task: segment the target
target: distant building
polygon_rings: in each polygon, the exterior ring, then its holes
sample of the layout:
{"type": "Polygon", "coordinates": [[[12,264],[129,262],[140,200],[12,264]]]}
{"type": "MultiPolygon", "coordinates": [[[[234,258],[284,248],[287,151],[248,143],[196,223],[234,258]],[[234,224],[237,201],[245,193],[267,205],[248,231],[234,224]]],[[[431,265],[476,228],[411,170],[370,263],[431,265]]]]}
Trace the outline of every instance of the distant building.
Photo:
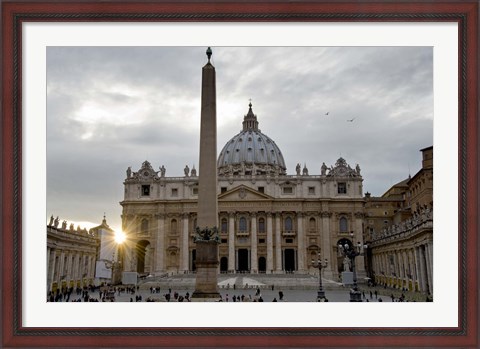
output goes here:
{"type": "Polygon", "coordinates": [[[97,236],[93,233],[79,227],[75,229],[72,222],[68,228],[66,220],[60,224],[59,218],[54,219],[52,215],[47,226],[47,293],[51,291],[55,292],[59,289],[75,288],[89,285],[94,283],[95,273],[95,264],[99,242],[97,236]]]}
{"type": "Polygon", "coordinates": [[[367,194],[365,206],[366,217],[364,236],[369,245],[367,268],[369,276],[374,279],[376,283],[402,289],[413,290],[433,294],[433,151],[433,147],[421,149],[422,155],[422,168],[414,176],[394,185],[381,197],[372,197],[367,194]]]}
{"type": "Polygon", "coordinates": [[[118,259],[118,247],[115,241],[115,232],[108,225],[104,216],[101,224],[100,225],[90,229],[90,233],[97,237],[98,241],[96,256],[95,281],[95,284],[111,283],[119,280],[118,275],[114,275],[116,271],[112,264],[118,259]]]}

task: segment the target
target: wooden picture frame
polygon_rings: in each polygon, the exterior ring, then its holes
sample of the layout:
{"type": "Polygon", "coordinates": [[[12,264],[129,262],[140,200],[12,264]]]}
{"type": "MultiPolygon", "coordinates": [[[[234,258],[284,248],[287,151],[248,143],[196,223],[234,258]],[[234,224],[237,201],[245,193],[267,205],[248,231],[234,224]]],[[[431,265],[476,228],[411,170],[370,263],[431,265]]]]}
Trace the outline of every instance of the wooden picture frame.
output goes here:
{"type": "Polygon", "coordinates": [[[1,128],[2,180],[1,192],[2,200],[2,347],[64,347],[179,346],[224,347],[228,346],[319,347],[391,347],[395,346],[476,348],[479,344],[478,337],[478,158],[478,1],[429,1],[339,2],[309,1],[302,2],[274,1],[243,2],[235,1],[128,2],[8,1],[2,2],[2,95],[3,99],[1,128]],[[457,22],[459,28],[458,63],[459,106],[458,113],[459,142],[458,147],[458,189],[459,225],[458,229],[459,325],[455,328],[211,328],[34,328],[22,326],[22,267],[21,263],[22,227],[22,23],[31,21],[85,21],[89,22],[122,21],[140,22],[149,21],[224,21],[247,22],[251,21],[280,22],[325,21],[334,22],[457,22]]]}

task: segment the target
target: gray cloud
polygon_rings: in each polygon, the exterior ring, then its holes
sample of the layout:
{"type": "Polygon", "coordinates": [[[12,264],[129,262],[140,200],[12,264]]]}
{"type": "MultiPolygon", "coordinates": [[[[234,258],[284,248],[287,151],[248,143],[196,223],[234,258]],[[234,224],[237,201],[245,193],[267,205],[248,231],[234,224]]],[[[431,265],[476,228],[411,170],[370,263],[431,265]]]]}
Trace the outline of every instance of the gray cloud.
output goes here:
{"type": "MultiPolygon", "coordinates": [[[[283,152],[289,173],[293,173],[296,163],[307,164],[310,174],[319,174],[322,161],[331,166],[341,155],[353,166],[359,162],[364,178],[364,190],[379,196],[395,183],[418,171],[421,161],[419,149],[433,144],[433,50],[426,47],[214,47],[213,62],[217,71],[218,150],[239,131],[251,97],[262,131],[274,140],[283,152]],[[355,117],[352,123],[345,121],[355,117]]],[[[182,176],[184,164],[198,166],[201,67],[206,63],[205,47],[48,47],[47,56],[47,215],[54,214],[72,220],[100,222],[104,211],[110,224],[119,227],[125,170],[129,166],[136,170],[146,158],[157,168],[162,165],[167,166],[167,175],[182,176]]]]}

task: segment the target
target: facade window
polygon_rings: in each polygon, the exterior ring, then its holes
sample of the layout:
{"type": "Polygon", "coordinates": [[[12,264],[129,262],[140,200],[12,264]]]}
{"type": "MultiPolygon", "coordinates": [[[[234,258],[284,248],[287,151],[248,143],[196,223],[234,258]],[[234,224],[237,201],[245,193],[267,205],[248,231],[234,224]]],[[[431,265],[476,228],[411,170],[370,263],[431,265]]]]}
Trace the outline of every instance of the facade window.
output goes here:
{"type": "Polygon", "coordinates": [[[342,232],[347,232],[348,230],[348,223],[346,218],[345,217],[341,217],[339,221],[339,231],[342,232]]]}
{"type": "Polygon", "coordinates": [[[265,219],[263,218],[259,218],[258,225],[259,233],[265,233],[265,219]]]}
{"type": "Polygon", "coordinates": [[[310,218],[309,223],[309,227],[310,231],[315,231],[316,229],[316,222],[315,218],[311,217],[313,218],[310,218]]]}
{"type": "Polygon", "coordinates": [[[283,187],[283,194],[292,194],[293,192],[293,187],[283,187]]]}
{"type": "Polygon", "coordinates": [[[315,187],[308,187],[308,194],[313,195],[315,194],[315,187]]]}
{"type": "Polygon", "coordinates": [[[178,189],[176,188],[172,188],[171,193],[172,197],[177,197],[178,195],[178,189]]]}
{"type": "Polygon", "coordinates": [[[225,193],[227,191],[227,187],[221,187],[221,193],[225,193]]]}
{"type": "Polygon", "coordinates": [[[293,239],[291,238],[286,238],[285,241],[287,243],[293,243],[293,239]]]}
{"type": "Polygon", "coordinates": [[[258,187],[258,191],[261,193],[264,193],[264,187],[258,187]]]}
{"type": "Polygon", "coordinates": [[[144,234],[148,234],[149,224],[148,220],[147,219],[143,219],[141,222],[141,233],[144,234]]]}
{"type": "Polygon", "coordinates": [[[142,196],[150,196],[150,185],[143,185],[142,184],[141,189],[142,196]]]}
{"type": "Polygon", "coordinates": [[[221,233],[227,233],[227,225],[228,223],[226,218],[223,218],[221,221],[221,233]]]}
{"type": "Polygon", "coordinates": [[[198,195],[198,187],[194,187],[193,189],[192,187],[192,194],[194,195],[198,195]]]}
{"type": "Polygon", "coordinates": [[[337,185],[338,194],[346,194],[347,192],[346,183],[344,182],[339,182],[337,185]]]}
{"type": "Polygon", "coordinates": [[[239,231],[244,232],[248,231],[247,230],[247,224],[246,219],[245,217],[241,217],[239,221],[239,231]]]}
{"type": "Polygon", "coordinates": [[[171,231],[172,233],[176,233],[177,231],[177,221],[176,219],[172,219],[171,222],[171,231]]]}
{"type": "Polygon", "coordinates": [[[259,238],[259,242],[260,244],[265,243],[265,239],[261,238],[260,240],[259,238]]]}
{"type": "Polygon", "coordinates": [[[292,231],[293,229],[293,224],[292,219],[291,217],[287,217],[285,220],[284,225],[285,227],[285,231],[292,231]]]}
{"type": "Polygon", "coordinates": [[[227,239],[226,238],[222,238],[224,239],[221,239],[221,243],[227,243],[227,239]]]}

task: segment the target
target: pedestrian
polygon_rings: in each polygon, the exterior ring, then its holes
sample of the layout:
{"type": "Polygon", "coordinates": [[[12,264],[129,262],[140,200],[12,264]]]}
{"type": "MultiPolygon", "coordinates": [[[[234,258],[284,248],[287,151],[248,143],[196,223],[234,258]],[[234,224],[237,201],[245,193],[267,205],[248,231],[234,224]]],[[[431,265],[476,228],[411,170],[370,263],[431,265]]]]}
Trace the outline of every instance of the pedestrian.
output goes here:
{"type": "Polygon", "coordinates": [[[392,302],[394,302],[395,298],[393,294],[393,292],[390,297],[391,297],[392,302]]]}
{"type": "Polygon", "coordinates": [[[284,296],[283,292],[281,291],[278,292],[279,296],[279,300],[282,301],[284,296]]]}
{"type": "Polygon", "coordinates": [[[277,302],[277,300],[275,296],[272,302],[277,302]]]}
{"type": "Polygon", "coordinates": [[[370,291],[369,294],[370,295],[370,299],[374,298],[372,296],[372,291],[370,291]]]}
{"type": "Polygon", "coordinates": [[[258,300],[258,302],[263,302],[263,298],[260,296],[258,300]]]}
{"type": "Polygon", "coordinates": [[[378,302],[383,302],[382,298],[378,298],[378,302]]]}
{"type": "Polygon", "coordinates": [[[366,299],[365,294],[364,290],[363,292],[362,290],[362,295],[363,299],[366,299]]]}
{"type": "Polygon", "coordinates": [[[375,290],[374,295],[375,293],[375,297],[377,300],[377,290],[375,290]]]}

